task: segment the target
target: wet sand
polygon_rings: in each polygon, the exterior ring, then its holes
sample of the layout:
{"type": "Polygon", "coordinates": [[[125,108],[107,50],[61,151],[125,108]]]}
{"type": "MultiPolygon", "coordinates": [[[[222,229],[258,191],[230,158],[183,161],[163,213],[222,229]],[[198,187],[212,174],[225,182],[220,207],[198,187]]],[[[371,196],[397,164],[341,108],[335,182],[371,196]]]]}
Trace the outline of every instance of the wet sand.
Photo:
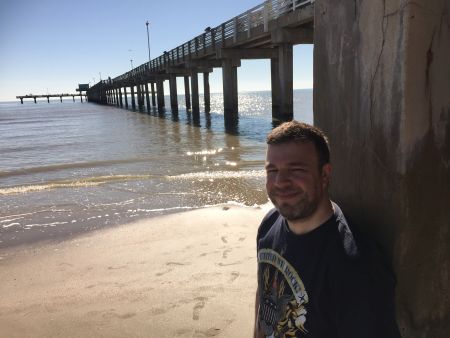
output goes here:
{"type": "Polygon", "coordinates": [[[0,332],[3,337],[246,337],[251,337],[254,318],[254,299],[256,287],[256,232],[260,221],[270,206],[252,208],[226,205],[158,217],[113,228],[101,230],[58,243],[52,243],[0,250],[0,332]]]}

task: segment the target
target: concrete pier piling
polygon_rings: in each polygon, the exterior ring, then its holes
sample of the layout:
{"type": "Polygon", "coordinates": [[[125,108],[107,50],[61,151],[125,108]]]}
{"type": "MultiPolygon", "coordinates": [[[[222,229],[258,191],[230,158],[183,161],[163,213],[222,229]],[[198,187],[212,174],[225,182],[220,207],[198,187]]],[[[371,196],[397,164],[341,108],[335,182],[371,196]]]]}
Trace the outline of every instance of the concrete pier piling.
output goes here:
{"type": "Polygon", "coordinates": [[[136,106],[135,97],[134,85],[132,85],[131,88],[131,98],[132,106],[132,110],[136,110],[136,106]]]}
{"type": "Polygon", "coordinates": [[[449,268],[450,264],[450,94],[450,1],[419,0],[405,3],[393,0],[379,1],[363,0],[356,3],[330,0],[318,0],[315,4],[316,8],[314,40],[314,123],[328,134],[334,155],[332,193],[355,222],[380,243],[387,256],[391,259],[397,282],[396,305],[399,327],[403,337],[411,338],[428,337],[448,337],[450,330],[449,268]]]}
{"type": "Polygon", "coordinates": [[[209,72],[204,72],[203,75],[204,94],[204,100],[205,112],[210,112],[210,93],[209,76],[209,72]]]}
{"type": "Polygon", "coordinates": [[[171,74],[169,78],[170,97],[171,105],[171,109],[177,111],[178,111],[178,100],[177,85],[176,76],[175,74],[171,74]]]}
{"type": "Polygon", "coordinates": [[[198,78],[198,73],[195,71],[193,71],[190,76],[191,80],[192,101],[192,111],[194,112],[194,116],[198,114],[200,110],[199,103],[199,97],[198,78]]]}
{"type": "Polygon", "coordinates": [[[158,111],[164,109],[165,105],[164,90],[164,80],[161,78],[160,78],[156,80],[157,102],[158,111]]]}
{"type": "Polygon", "coordinates": [[[189,76],[184,76],[184,80],[185,96],[185,100],[186,110],[189,111],[191,110],[191,104],[190,87],[190,81],[189,76]]]}
{"type": "Polygon", "coordinates": [[[145,85],[146,104],[147,110],[149,113],[151,110],[150,104],[150,100],[149,91],[148,82],[146,82],[145,85]]]}
{"type": "Polygon", "coordinates": [[[156,103],[155,90],[155,82],[152,81],[151,84],[151,90],[152,106],[155,107],[156,107],[156,103]]]}
{"type": "Polygon", "coordinates": [[[235,124],[238,119],[238,90],[237,71],[237,67],[240,66],[240,61],[229,59],[223,59],[222,62],[223,89],[224,105],[224,116],[226,125],[231,125],[235,124]]]}
{"type": "Polygon", "coordinates": [[[280,108],[278,114],[274,117],[280,120],[284,121],[288,121],[293,119],[293,50],[291,44],[282,44],[278,46],[278,71],[279,93],[278,91],[279,98],[279,102],[280,108]]]}

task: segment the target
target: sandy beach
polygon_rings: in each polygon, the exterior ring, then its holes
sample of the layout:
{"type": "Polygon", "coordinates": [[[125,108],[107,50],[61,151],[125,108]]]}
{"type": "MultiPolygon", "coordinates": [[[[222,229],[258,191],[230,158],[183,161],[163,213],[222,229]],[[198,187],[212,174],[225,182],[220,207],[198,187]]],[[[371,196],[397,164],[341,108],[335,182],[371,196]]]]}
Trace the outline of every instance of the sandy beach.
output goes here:
{"type": "Polygon", "coordinates": [[[244,337],[250,337],[252,333],[256,284],[256,233],[259,223],[269,206],[251,208],[231,205],[224,205],[153,218],[79,236],[62,242],[42,244],[0,251],[0,272],[0,331],[2,337],[244,337]]]}

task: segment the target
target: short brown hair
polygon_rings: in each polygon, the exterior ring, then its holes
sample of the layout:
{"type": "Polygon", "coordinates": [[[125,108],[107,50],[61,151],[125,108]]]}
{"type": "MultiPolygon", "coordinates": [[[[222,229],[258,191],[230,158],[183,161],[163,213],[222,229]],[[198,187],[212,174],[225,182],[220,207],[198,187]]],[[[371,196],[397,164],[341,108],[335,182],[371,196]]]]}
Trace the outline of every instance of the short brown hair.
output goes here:
{"type": "Polygon", "coordinates": [[[320,169],[324,165],[330,162],[330,151],[327,137],[326,136],[323,131],[318,128],[311,125],[293,120],[293,121],[283,123],[271,131],[268,135],[266,140],[267,144],[279,144],[289,142],[312,142],[316,149],[318,156],[320,169]]]}

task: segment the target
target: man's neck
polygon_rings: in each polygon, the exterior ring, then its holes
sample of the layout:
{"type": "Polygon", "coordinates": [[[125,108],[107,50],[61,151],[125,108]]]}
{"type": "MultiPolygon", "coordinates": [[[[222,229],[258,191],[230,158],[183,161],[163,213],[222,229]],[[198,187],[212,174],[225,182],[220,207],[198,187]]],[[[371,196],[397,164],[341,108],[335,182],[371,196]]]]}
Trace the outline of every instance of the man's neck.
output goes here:
{"type": "Polygon", "coordinates": [[[332,215],[334,211],[332,205],[331,201],[327,198],[322,202],[314,213],[307,217],[302,219],[294,220],[287,220],[289,228],[294,234],[299,235],[305,234],[310,232],[318,227],[327,221],[332,215]]]}

